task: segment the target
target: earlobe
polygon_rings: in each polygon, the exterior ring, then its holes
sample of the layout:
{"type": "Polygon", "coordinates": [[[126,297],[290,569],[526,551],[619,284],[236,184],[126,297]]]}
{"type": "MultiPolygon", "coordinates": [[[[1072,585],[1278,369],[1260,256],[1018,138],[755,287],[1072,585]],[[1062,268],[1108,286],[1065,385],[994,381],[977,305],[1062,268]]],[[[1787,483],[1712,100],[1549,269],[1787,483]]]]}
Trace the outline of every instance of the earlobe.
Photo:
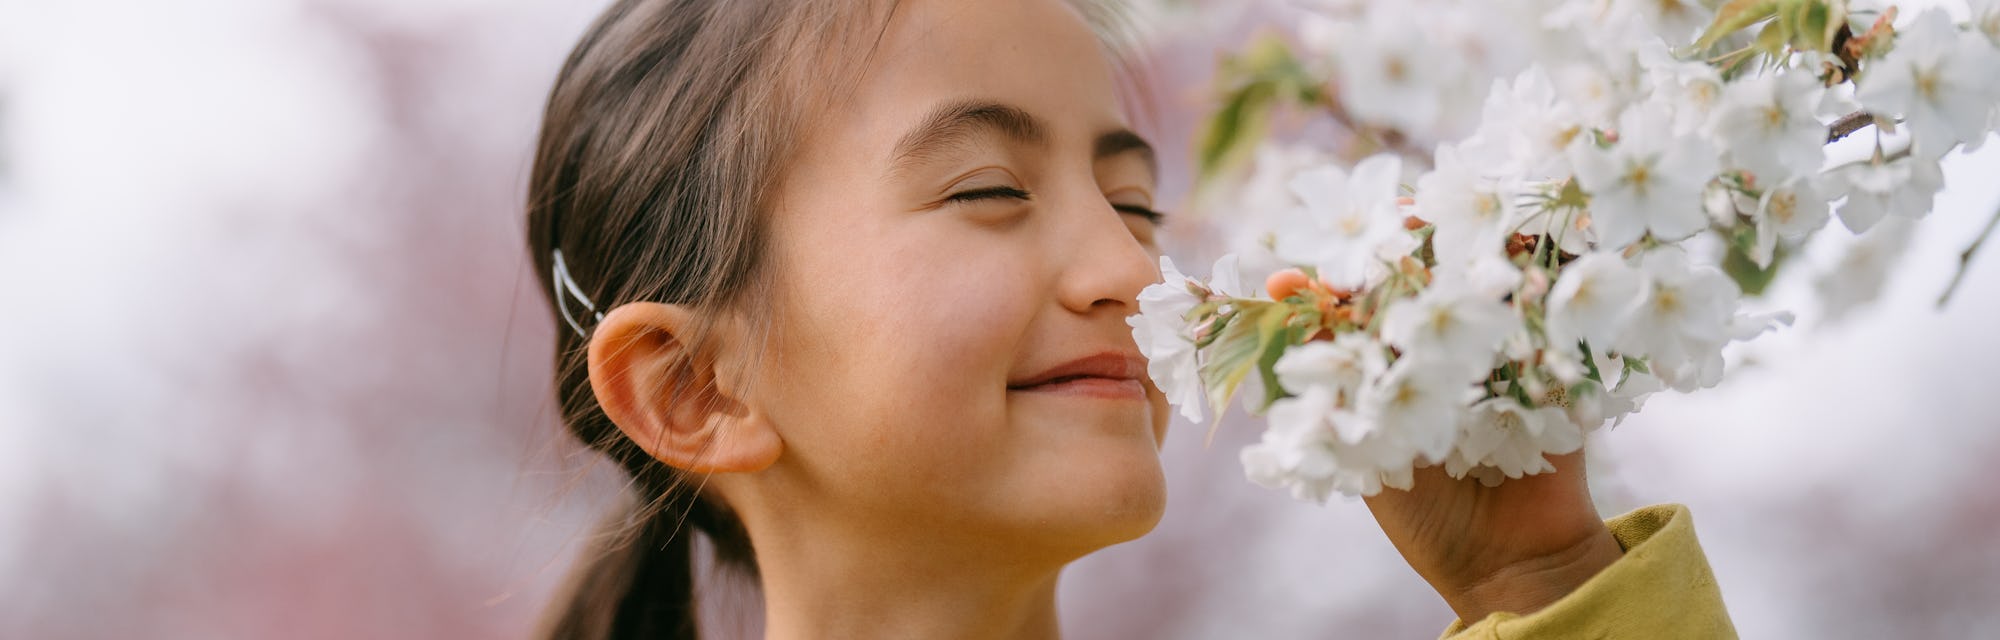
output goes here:
{"type": "Polygon", "coordinates": [[[765,413],[737,397],[742,380],[734,368],[719,371],[717,364],[733,354],[729,349],[737,342],[720,323],[700,340],[710,348],[695,348],[695,317],[683,306],[649,302],[623,304],[611,310],[593,330],[587,356],[590,383],[599,404],[621,431],[649,454],[671,466],[693,473],[746,472],[764,469],[776,461],[784,446],[765,413]]]}

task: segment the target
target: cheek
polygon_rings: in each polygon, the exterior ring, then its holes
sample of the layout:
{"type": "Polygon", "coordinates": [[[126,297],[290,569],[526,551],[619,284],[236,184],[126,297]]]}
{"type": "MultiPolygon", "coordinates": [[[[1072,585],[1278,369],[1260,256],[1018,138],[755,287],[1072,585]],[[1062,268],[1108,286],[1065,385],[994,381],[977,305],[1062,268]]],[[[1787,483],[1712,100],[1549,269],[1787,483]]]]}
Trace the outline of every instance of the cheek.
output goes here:
{"type": "MultiPolygon", "coordinates": [[[[883,392],[901,397],[904,407],[949,411],[966,419],[1000,419],[995,413],[1005,402],[1005,383],[1037,305],[1023,273],[1006,273],[998,256],[945,252],[943,246],[927,246],[880,254],[878,258],[863,262],[869,284],[861,289],[852,309],[857,328],[865,327],[857,344],[876,357],[868,359],[865,378],[892,386],[883,392]]],[[[981,425],[958,425],[965,429],[981,425]]]]}
{"type": "Polygon", "coordinates": [[[950,225],[905,221],[897,227],[862,225],[820,229],[816,244],[796,247],[779,276],[785,308],[780,353],[783,360],[779,419],[795,452],[863,482],[961,482],[981,465],[997,464],[990,453],[1006,449],[1006,379],[1039,303],[1029,273],[1014,265],[1033,265],[1033,257],[1016,255],[1002,243],[954,232],[950,225]],[[897,478],[871,477],[870,468],[897,478]]]}

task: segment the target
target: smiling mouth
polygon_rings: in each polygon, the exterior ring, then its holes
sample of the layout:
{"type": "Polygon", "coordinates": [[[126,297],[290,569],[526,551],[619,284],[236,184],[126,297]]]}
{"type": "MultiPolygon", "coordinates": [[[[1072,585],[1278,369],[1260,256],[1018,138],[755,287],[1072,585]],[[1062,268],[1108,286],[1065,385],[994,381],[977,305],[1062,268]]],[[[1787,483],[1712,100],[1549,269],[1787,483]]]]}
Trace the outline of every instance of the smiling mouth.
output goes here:
{"type": "Polygon", "coordinates": [[[1057,395],[1109,399],[1145,400],[1148,395],[1142,379],[1146,372],[1146,362],[1134,353],[1112,350],[1106,350],[1064,362],[1025,377],[1009,380],[1008,390],[1046,395],[1057,395]]]}
{"type": "Polygon", "coordinates": [[[1081,375],[1060,377],[1036,384],[1008,386],[1010,392],[1026,392],[1042,394],[1075,396],[1114,399],[1145,399],[1145,388],[1138,379],[1081,375]]]}

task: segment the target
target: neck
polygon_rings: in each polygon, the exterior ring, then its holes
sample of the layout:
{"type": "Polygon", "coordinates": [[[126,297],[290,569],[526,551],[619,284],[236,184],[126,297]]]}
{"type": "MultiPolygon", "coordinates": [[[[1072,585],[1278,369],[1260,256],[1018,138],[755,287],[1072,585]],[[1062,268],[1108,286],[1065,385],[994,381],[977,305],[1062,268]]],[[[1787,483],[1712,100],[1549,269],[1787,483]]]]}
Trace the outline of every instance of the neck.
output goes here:
{"type": "Polygon", "coordinates": [[[961,638],[979,640],[1051,639],[1059,637],[1055,596],[1056,580],[1066,560],[1054,557],[1026,561],[1020,552],[999,545],[935,537],[888,536],[886,532],[856,532],[862,535],[842,535],[824,528],[813,528],[809,538],[788,539],[782,534],[758,536],[752,528],[765,600],[767,640],[821,638],[961,638]]]}

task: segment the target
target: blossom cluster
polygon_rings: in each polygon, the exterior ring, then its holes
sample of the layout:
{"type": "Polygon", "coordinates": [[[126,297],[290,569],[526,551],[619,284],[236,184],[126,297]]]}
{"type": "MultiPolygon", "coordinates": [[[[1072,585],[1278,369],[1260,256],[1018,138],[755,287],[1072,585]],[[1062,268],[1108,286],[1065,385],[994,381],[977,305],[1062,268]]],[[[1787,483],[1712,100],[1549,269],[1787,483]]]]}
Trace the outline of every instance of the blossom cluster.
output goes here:
{"type": "Polygon", "coordinates": [[[1713,10],[1693,0],[1426,0],[1328,7],[1300,27],[1304,75],[1326,81],[1302,90],[1382,148],[1347,167],[1320,152],[1265,152],[1254,180],[1283,186],[1281,197],[1247,198],[1241,245],[1197,280],[1162,258],[1163,282],[1145,289],[1131,324],[1154,379],[1184,416],[1197,422],[1237,398],[1269,421],[1260,441],[1240,452],[1249,479],[1311,501],[1411,487],[1414,469],[1432,465],[1489,484],[1555,470],[1547,457],[1577,451],[1587,434],[1636,410],[1652,392],[1714,387],[1724,375],[1723,347],[1791,321],[1791,315],[1746,313],[1741,278],[1689,247],[1698,236],[1714,237],[1754,270],[1770,268],[1783,246],[1838,220],[1857,234],[1891,217],[1921,218],[1942,186],[1939,159],[1954,148],[1977,146],[2000,122],[2000,0],[1973,0],[1962,22],[1938,7],[1899,18],[1897,9],[1838,0],[1737,0],[1713,10]],[[1846,162],[1828,154],[1828,143],[1873,126],[1874,152],[1846,162]],[[1433,140],[1434,150],[1412,156],[1393,141],[1433,140]],[[1491,82],[1483,101],[1465,89],[1491,82]]]}

